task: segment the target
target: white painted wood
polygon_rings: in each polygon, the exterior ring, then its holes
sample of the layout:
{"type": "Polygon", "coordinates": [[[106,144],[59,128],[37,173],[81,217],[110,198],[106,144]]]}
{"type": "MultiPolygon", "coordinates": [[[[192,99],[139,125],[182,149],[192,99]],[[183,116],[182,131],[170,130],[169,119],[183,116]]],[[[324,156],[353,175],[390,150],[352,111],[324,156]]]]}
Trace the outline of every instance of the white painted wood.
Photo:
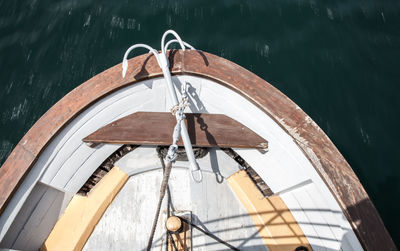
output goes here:
{"type": "Polygon", "coordinates": [[[303,232],[307,237],[308,240],[314,251],[327,251],[327,249],[324,245],[322,241],[319,237],[314,225],[310,224],[310,220],[305,213],[295,197],[292,193],[285,193],[280,195],[280,197],[284,200],[286,204],[290,209],[292,214],[298,223],[301,228],[303,232]]]}
{"type": "MultiPolygon", "coordinates": [[[[59,146],[62,151],[58,151],[53,158],[52,165],[48,167],[48,169],[41,180],[45,183],[51,183],[54,178],[59,171],[61,165],[63,165],[66,161],[77,149],[82,143],[82,138],[86,136],[95,130],[114,120],[127,109],[129,109],[129,103],[132,102],[131,96],[134,95],[134,98],[138,98],[138,102],[146,102],[146,88],[143,84],[136,87],[136,96],[134,90],[129,90],[128,93],[121,92],[113,95],[102,102],[99,102],[92,106],[83,113],[78,116],[73,122],[69,124],[68,133],[62,136],[61,142],[59,146]],[[110,105],[115,103],[119,103],[121,107],[114,107],[110,105]]],[[[87,151],[92,150],[88,146],[87,151]]]]}
{"type": "Polygon", "coordinates": [[[79,162],[79,167],[75,173],[73,173],[71,177],[65,185],[64,188],[68,191],[77,191],[83,186],[80,184],[84,184],[97,168],[104,162],[104,158],[99,156],[109,156],[115,152],[121,145],[99,145],[96,149],[96,154],[92,154],[87,157],[84,161],[79,162]]]}
{"type": "MultiPolygon", "coordinates": [[[[271,118],[258,108],[243,97],[231,90],[210,80],[192,76],[179,76],[173,78],[178,88],[185,80],[190,86],[189,91],[190,101],[192,105],[187,111],[224,114],[245,125],[258,134],[269,141],[269,153],[262,155],[257,150],[235,149],[254,169],[263,179],[274,192],[286,194],[296,193],[296,185],[311,181],[320,196],[312,194],[296,197],[306,200],[310,197],[314,198],[309,205],[303,205],[302,201],[298,201],[298,206],[289,196],[282,196],[289,208],[296,210],[308,209],[304,206],[315,207],[317,213],[308,214],[304,211],[305,216],[309,218],[309,222],[317,222],[328,226],[329,231],[314,231],[323,235],[309,237],[320,239],[324,238],[336,240],[344,238],[351,250],[359,250],[360,244],[336,201],[322,180],[309,161],[290,136],[271,118]],[[322,210],[318,214],[318,209],[332,209],[330,213],[322,210]]],[[[57,136],[44,151],[10,202],[0,219],[0,241],[4,237],[22,206],[38,181],[75,193],[84,183],[101,162],[119,146],[101,146],[95,149],[91,149],[82,143],[81,139],[102,126],[125,115],[137,111],[166,111],[171,107],[170,100],[166,97],[165,84],[163,80],[158,78],[144,81],[138,84],[124,88],[100,100],[78,116],[67,126],[57,136]]],[[[319,244],[334,248],[338,247],[326,241],[319,244]]],[[[233,171],[222,172],[226,170],[222,167],[221,172],[225,177],[233,171]]],[[[300,217],[304,217],[300,214],[294,214],[295,218],[300,217]]],[[[211,193],[207,189],[201,190],[205,193],[211,193]]],[[[229,166],[218,162],[218,166],[229,166]]]]}
{"type": "MultiPolygon", "coordinates": [[[[108,96],[95,104],[79,115],[59,133],[44,151],[11,200],[0,218],[0,239],[1,241],[34,186],[40,179],[44,183],[49,183],[59,171],[63,172],[60,168],[76,149],[81,145],[81,138],[111,121],[95,120],[91,119],[113,103],[125,99],[131,95],[135,95],[127,103],[123,103],[121,109],[126,109],[126,107],[138,110],[147,111],[165,111],[165,102],[163,102],[165,89],[161,79],[156,79],[143,82],[120,90],[108,96]],[[147,101],[151,100],[151,102],[147,102],[148,107],[139,108],[141,104],[136,103],[144,100],[140,98],[147,96],[147,101]],[[79,133],[79,131],[86,123],[90,123],[91,129],[86,129],[89,131],[79,133]],[[153,82],[159,83],[153,86],[153,82]]],[[[60,184],[51,183],[62,188],[67,182],[69,187],[76,189],[69,191],[74,193],[80,188],[90,175],[87,177],[78,177],[79,183],[72,181],[65,180],[60,184]]],[[[105,158],[101,155],[95,155],[100,158],[105,158]]],[[[90,147],[85,150],[91,151],[90,147]]],[[[80,166],[85,167],[82,162],[80,166]]],[[[65,169],[70,167],[64,165],[65,169]]]]}
{"type": "MultiPolygon", "coordinates": [[[[162,96],[164,95],[157,95],[163,88],[161,84],[158,89],[153,87],[151,81],[147,81],[124,89],[116,92],[108,96],[102,101],[98,102],[78,116],[60,132],[41,155],[38,160],[17,191],[11,200],[0,218],[0,239],[1,241],[25,201],[35,185],[40,178],[45,183],[49,183],[54,176],[59,170],[60,165],[64,163],[62,158],[68,158],[75,150],[73,144],[65,144],[71,138],[75,138],[75,145],[80,145],[82,139],[75,134],[77,130],[94,116],[109,106],[109,102],[113,103],[133,93],[142,93],[149,89],[155,91],[155,96],[162,96]],[[61,160],[60,162],[55,160],[58,155],[61,160]]],[[[106,124],[104,121],[92,121],[93,129],[96,129],[106,124]]],[[[80,187],[79,184],[74,184],[73,188],[80,187]]],[[[163,105],[161,103],[159,108],[163,109],[163,105]]],[[[163,98],[158,97],[157,102],[163,98]]],[[[132,104],[135,106],[135,99],[132,104]]],[[[80,181],[85,179],[79,178],[80,181]]],[[[154,103],[151,107],[155,107],[154,103]]]]}
{"type": "Polygon", "coordinates": [[[7,247],[11,248],[15,242],[21,230],[30,217],[36,206],[46,191],[48,189],[44,186],[37,185],[33,190],[32,193],[28,198],[19,213],[17,218],[12,223],[7,233],[0,244],[0,247],[7,247]]]}
{"type": "MultiPolygon", "coordinates": [[[[91,123],[87,123],[83,125],[79,129],[67,142],[66,152],[57,156],[54,163],[58,163],[62,166],[52,165],[55,166],[52,171],[57,170],[51,175],[54,175],[49,182],[46,182],[46,175],[42,180],[43,182],[62,187],[71,177],[87,158],[94,153],[95,149],[92,149],[82,142],[82,139],[99,128],[119,118],[121,114],[127,110],[129,110],[126,105],[130,102],[126,97],[125,103],[118,99],[117,103],[122,102],[121,106],[111,106],[96,114],[92,120],[97,122],[91,123]]],[[[140,101],[145,102],[146,95],[140,95],[140,101]]],[[[138,110],[134,108],[132,112],[136,112],[138,110]]],[[[45,173],[49,173],[50,170],[45,173]]]]}
{"type": "MultiPolygon", "coordinates": [[[[223,152],[219,150],[198,160],[204,171],[204,181],[199,184],[193,182],[188,174],[189,163],[185,161],[180,161],[173,167],[169,183],[171,192],[171,200],[176,211],[191,211],[193,222],[226,241],[242,250],[266,250],[250,217],[230,189],[224,180],[220,184],[216,180],[212,165],[217,162],[223,176],[230,169],[238,170],[238,165],[223,152]]],[[[158,199],[160,184],[163,172],[159,169],[138,174],[132,176],[103,216],[83,250],[115,250],[144,249],[146,246],[158,199]]],[[[122,170],[135,173],[135,170],[160,164],[154,147],[140,147],[122,158],[117,164],[122,170]],[[146,160],[142,162],[144,155],[146,160]]],[[[195,228],[192,233],[193,250],[227,250],[227,247],[206,236],[195,228]]],[[[153,245],[153,250],[161,250],[165,240],[165,234],[164,223],[166,218],[165,213],[160,219],[153,245]]],[[[165,202],[162,211],[166,209],[165,202]]]]}
{"type": "MultiPolygon", "coordinates": [[[[150,170],[161,168],[161,163],[155,147],[149,146],[142,146],[137,148],[116,162],[115,164],[130,176],[132,175],[150,170]]],[[[240,166],[231,158],[221,150],[213,148],[210,148],[206,156],[197,160],[203,172],[213,173],[218,181],[221,181],[239,170],[240,166]]],[[[189,163],[186,161],[177,161],[173,166],[183,168],[189,169],[189,163]]]]}
{"type": "Polygon", "coordinates": [[[341,211],[330,208],[321,194],[317,186],[313,183],[309,183],[302,186],[284,193],[279,194],[288,206],[301,227],[315,250],[324,250],[320,248],[325,246],[327,250],[363,250],[359,242],[355,242],[349,238],[349,237],[353,231],[350,227],[346,227],[342,220],[338,221],[337,218],[342,215],[341,211]]]}
{"type": "MultiPolygon", "coordinates": [[[[342,241],[344,237],[344,234],[348,231],[342,227],[340,222],[336,221],[336,217],[333,216],[339,212],[331,209],[325,201],[316,187],[315,184],[311,184],[308,186],[304,186],[304,189],[306,189],[305,196],[308,196],[311,202],[310,205],[311,208],[316,208],[319,210],[318,213],[321,217],[323,225],[329,226],[331,232],[329,236],[334,236],[337,243],[335,244],[338,250],[349,250],[350,247],[347,246],[347,242],[342,241]]],[[[293,193],[297,193],[301,191],[296,191],[293,193]]]]}
{"type": "Polygon", "coordinates": [[[48,235],[61,214],[64,208],[68,203],[72,197],[72,194],[67,193],[41,183],[38,183],[35,187],[33,193],[28,198],[22,209],[3,240],[1,246],[9,247],[20,250],[38,250],[48,235]]]}
{"type": "Polygon", "coordinates": [[[140,173],[148,169],[155,168],[153,167],[160,168],[161,164],[156,151],[155,147],[147,146],[141,146],[126,155],[115,163],[115,166],[118,166],[119,168],[130,176],[136,173],[140,173]]]}
{"type": "Polygon", "coordinates": [[[28,231],[25,233],[22,231],[14,247],[14,248],[24,250],[37,250],[41,247],[43,243],[47,238],[61,214],[63,210],[63,206],[67,205],[65,204],[66,199],[69,202],[72,197],[68,195],[67,199],[65,194],[58,191],[54,194],[54,190],[49,194],[50,188],[43,199],[40,202],[41,208],[38,207],[32,215],[29,220],[25,225],[24,229],[32,229],[32,231],[28,231]],[[51,203],[47,203],[46,202],[45,198],[53,199],[51,203]]]}
{"type": "MultiPolygon", "coordinates": [[[[267,250],[258,233],[258,231],[247,212],[240,202],[235,196],[225,181],[221,184],[217,182],[214,175],[205,175],[207,178],[201,183],[196,183],[191,181],[190,185],[192,210],[193,217],[192,218],[195,224],[201,226],[228,243],[242,250],[267,250]]],[[[206,236],[198,230],[194,230],[193,235],[194,249],[205,250],[229,250],[227,247],[206,236]]]]}
{"type": "Polygon", "coordinates": [[[312,199],[307,192],[307,189],[303,188],[299,188],[294,195],[306,215],[310,222],[314,227],[319,237],[322,241],[324,245],[329,250],[340,250],[340,242],[336,238],[333,233],[329,225],[325,220],[320,210],[323,210],[323,208],[317,208],[312,199]]]}

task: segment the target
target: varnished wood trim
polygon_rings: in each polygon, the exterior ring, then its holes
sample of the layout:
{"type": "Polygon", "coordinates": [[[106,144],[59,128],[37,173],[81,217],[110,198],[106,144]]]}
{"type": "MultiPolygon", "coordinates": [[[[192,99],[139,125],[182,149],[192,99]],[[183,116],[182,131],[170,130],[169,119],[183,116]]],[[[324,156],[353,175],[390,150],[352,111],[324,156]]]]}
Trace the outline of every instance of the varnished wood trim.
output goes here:
{"type": "Polygon", "coordinates": [[[67,207],[63,214],[54,227],[41,249],[42,251],[49,250],[82,250],[92,232],[106,210],[120,190],[125,184],[129,177],[128,175],[117,167],[113,167],[100,181],[91,191],[87,196],[75,195],[67,207]]]}
{"type": "MultiPolygon", "coordinates": [[[[97,143],[122,144],[145,145],[169,145],[172,137],[164,132],[173,132],[176,124],[176,119],[168,112],[136,112],[111,123],[103,127],[92,133],[83,139],[84,142],[97,143]]],[[[233,119],[223,114],[214,114],[186,113],[186,120],[187,128],[192,145],[198,147],[242,148],[254,148],[267,150],[268,142],[247,127],[233,119]]],[[[184,146],[181,138],[177,143],[180,146],[184,146]]]]}
{"type": "MultiPolygon", "coordinates": [[[[259,77],[243,68],[227,60],[205,52],[188,50],[184,51],[169,51],[170,63],[172,74],[188,74],[207,78],[220,83],[245,97],[273,118],[289,133],[311,162],[333,194],[364,248],[368,250],[397,250],[381,219],[374,206],[352,169],[324,132],[294,103],[277,89],[259,77]]],[[[123,87],[143,80],[162,76],[162,72],[152,54],[145,54],[129,60],[129,68],[125,80],[121,76],[121,63],[99,74],[76,88],[58,102],[41,117],[23,138],[0,169],[0,214],[4,209],[7,203],[35,162],[40,154],[61,129],[80,113],[96,101],[123,87]],[[20,147],[25,148],[22,152],[20,147]]]]}
{"type": "Polygon", "coordinates": [[[270,251],[292,251],[301,246],[307,247],[309,251],[312,250],[310,245],[302,230],[286,205],[279,196],[264,197],[244,170],[241,170],[231,176],[226,180],[251,217],[258,230],[260,236],[270,251]]]}

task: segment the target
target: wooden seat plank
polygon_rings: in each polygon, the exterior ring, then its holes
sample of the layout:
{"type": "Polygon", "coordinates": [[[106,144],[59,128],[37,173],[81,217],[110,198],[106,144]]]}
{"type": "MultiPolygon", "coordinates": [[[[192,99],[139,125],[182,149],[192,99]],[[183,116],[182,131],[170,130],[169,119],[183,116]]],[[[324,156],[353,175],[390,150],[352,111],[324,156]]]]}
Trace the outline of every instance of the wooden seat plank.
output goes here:
{"type": "MultiPolygon", "coordinates": [[[[84,138],[83,141],[89,143],[127,144],[148,145],[169,145],[172,141],[172,135],[176,122],[175,117],[171,113],[161,112],[136,112],[113,122],[101,128],[84,138]]],[[[224,148],[228,147],[237,148],[256,148],[262,150],[266,150],[268,146],[268,142],[264,139],[242,124],[225,115],[218,114],[187,113],[185,119],[192,145],[198,147],[219,147],[224,148]]],[[[183,146],[183,141],[179,140],[178,145],[183,146]]]]}

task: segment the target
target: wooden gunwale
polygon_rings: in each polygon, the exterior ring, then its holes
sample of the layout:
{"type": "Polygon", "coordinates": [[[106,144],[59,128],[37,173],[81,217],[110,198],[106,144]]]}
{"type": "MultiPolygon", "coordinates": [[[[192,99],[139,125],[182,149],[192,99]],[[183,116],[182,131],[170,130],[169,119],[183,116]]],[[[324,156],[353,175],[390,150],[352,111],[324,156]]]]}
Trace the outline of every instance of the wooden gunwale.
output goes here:
{"type": "MultiPolygon", "coordinates": [[[[368,250],[397,250],[379,215],[357,177],[349,165],[334,145],[322,130],[292,101],[269,83],[243,68],[227,60],[205,52],[173,50],[169,51],[170,67],[173,75],[194,75],[213,80],[235,91],[249,100],[270,116],[283,128],[289,133],[311,162],[333,194],[364,248],[368,250]]],[[[145,54],[129,60],[128,74],[124,80],[121,74],[121,63],[95,76],[73,90],[46,112],[33,126],[17,145],[0,169],[0,214],[3,212],[8,202],[49,142],[75,117],[99,99],[126,86],[145,80],[162,76],[162,72],[152,54],[145,54]]]]}

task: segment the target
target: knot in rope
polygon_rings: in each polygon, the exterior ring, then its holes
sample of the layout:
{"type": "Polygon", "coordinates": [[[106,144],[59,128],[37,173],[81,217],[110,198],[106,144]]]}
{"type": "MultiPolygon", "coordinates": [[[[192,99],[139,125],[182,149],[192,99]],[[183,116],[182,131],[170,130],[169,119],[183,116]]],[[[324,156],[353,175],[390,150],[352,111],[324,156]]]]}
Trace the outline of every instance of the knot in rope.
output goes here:
{"type": "Polygon", "coordinates": [[[170,110],[173,115],[177,115],[175,114],[180,110],[184,111],[183,110],[190,105],[188,101],[188,100],[187,96],[185,100],[183,99],[176,105],[173,106],[170,110]]]}
{"type": "Polygon", "coordinates": [[[176,115],[178,111],[182,113],[185,109],[185,108],[190,106],[189,100],[187,94],[187,84],[186,82],[182,85],[181,92],[181,99],[179,103],[173,106],[170,110],[173,115],[176,115]]]}

